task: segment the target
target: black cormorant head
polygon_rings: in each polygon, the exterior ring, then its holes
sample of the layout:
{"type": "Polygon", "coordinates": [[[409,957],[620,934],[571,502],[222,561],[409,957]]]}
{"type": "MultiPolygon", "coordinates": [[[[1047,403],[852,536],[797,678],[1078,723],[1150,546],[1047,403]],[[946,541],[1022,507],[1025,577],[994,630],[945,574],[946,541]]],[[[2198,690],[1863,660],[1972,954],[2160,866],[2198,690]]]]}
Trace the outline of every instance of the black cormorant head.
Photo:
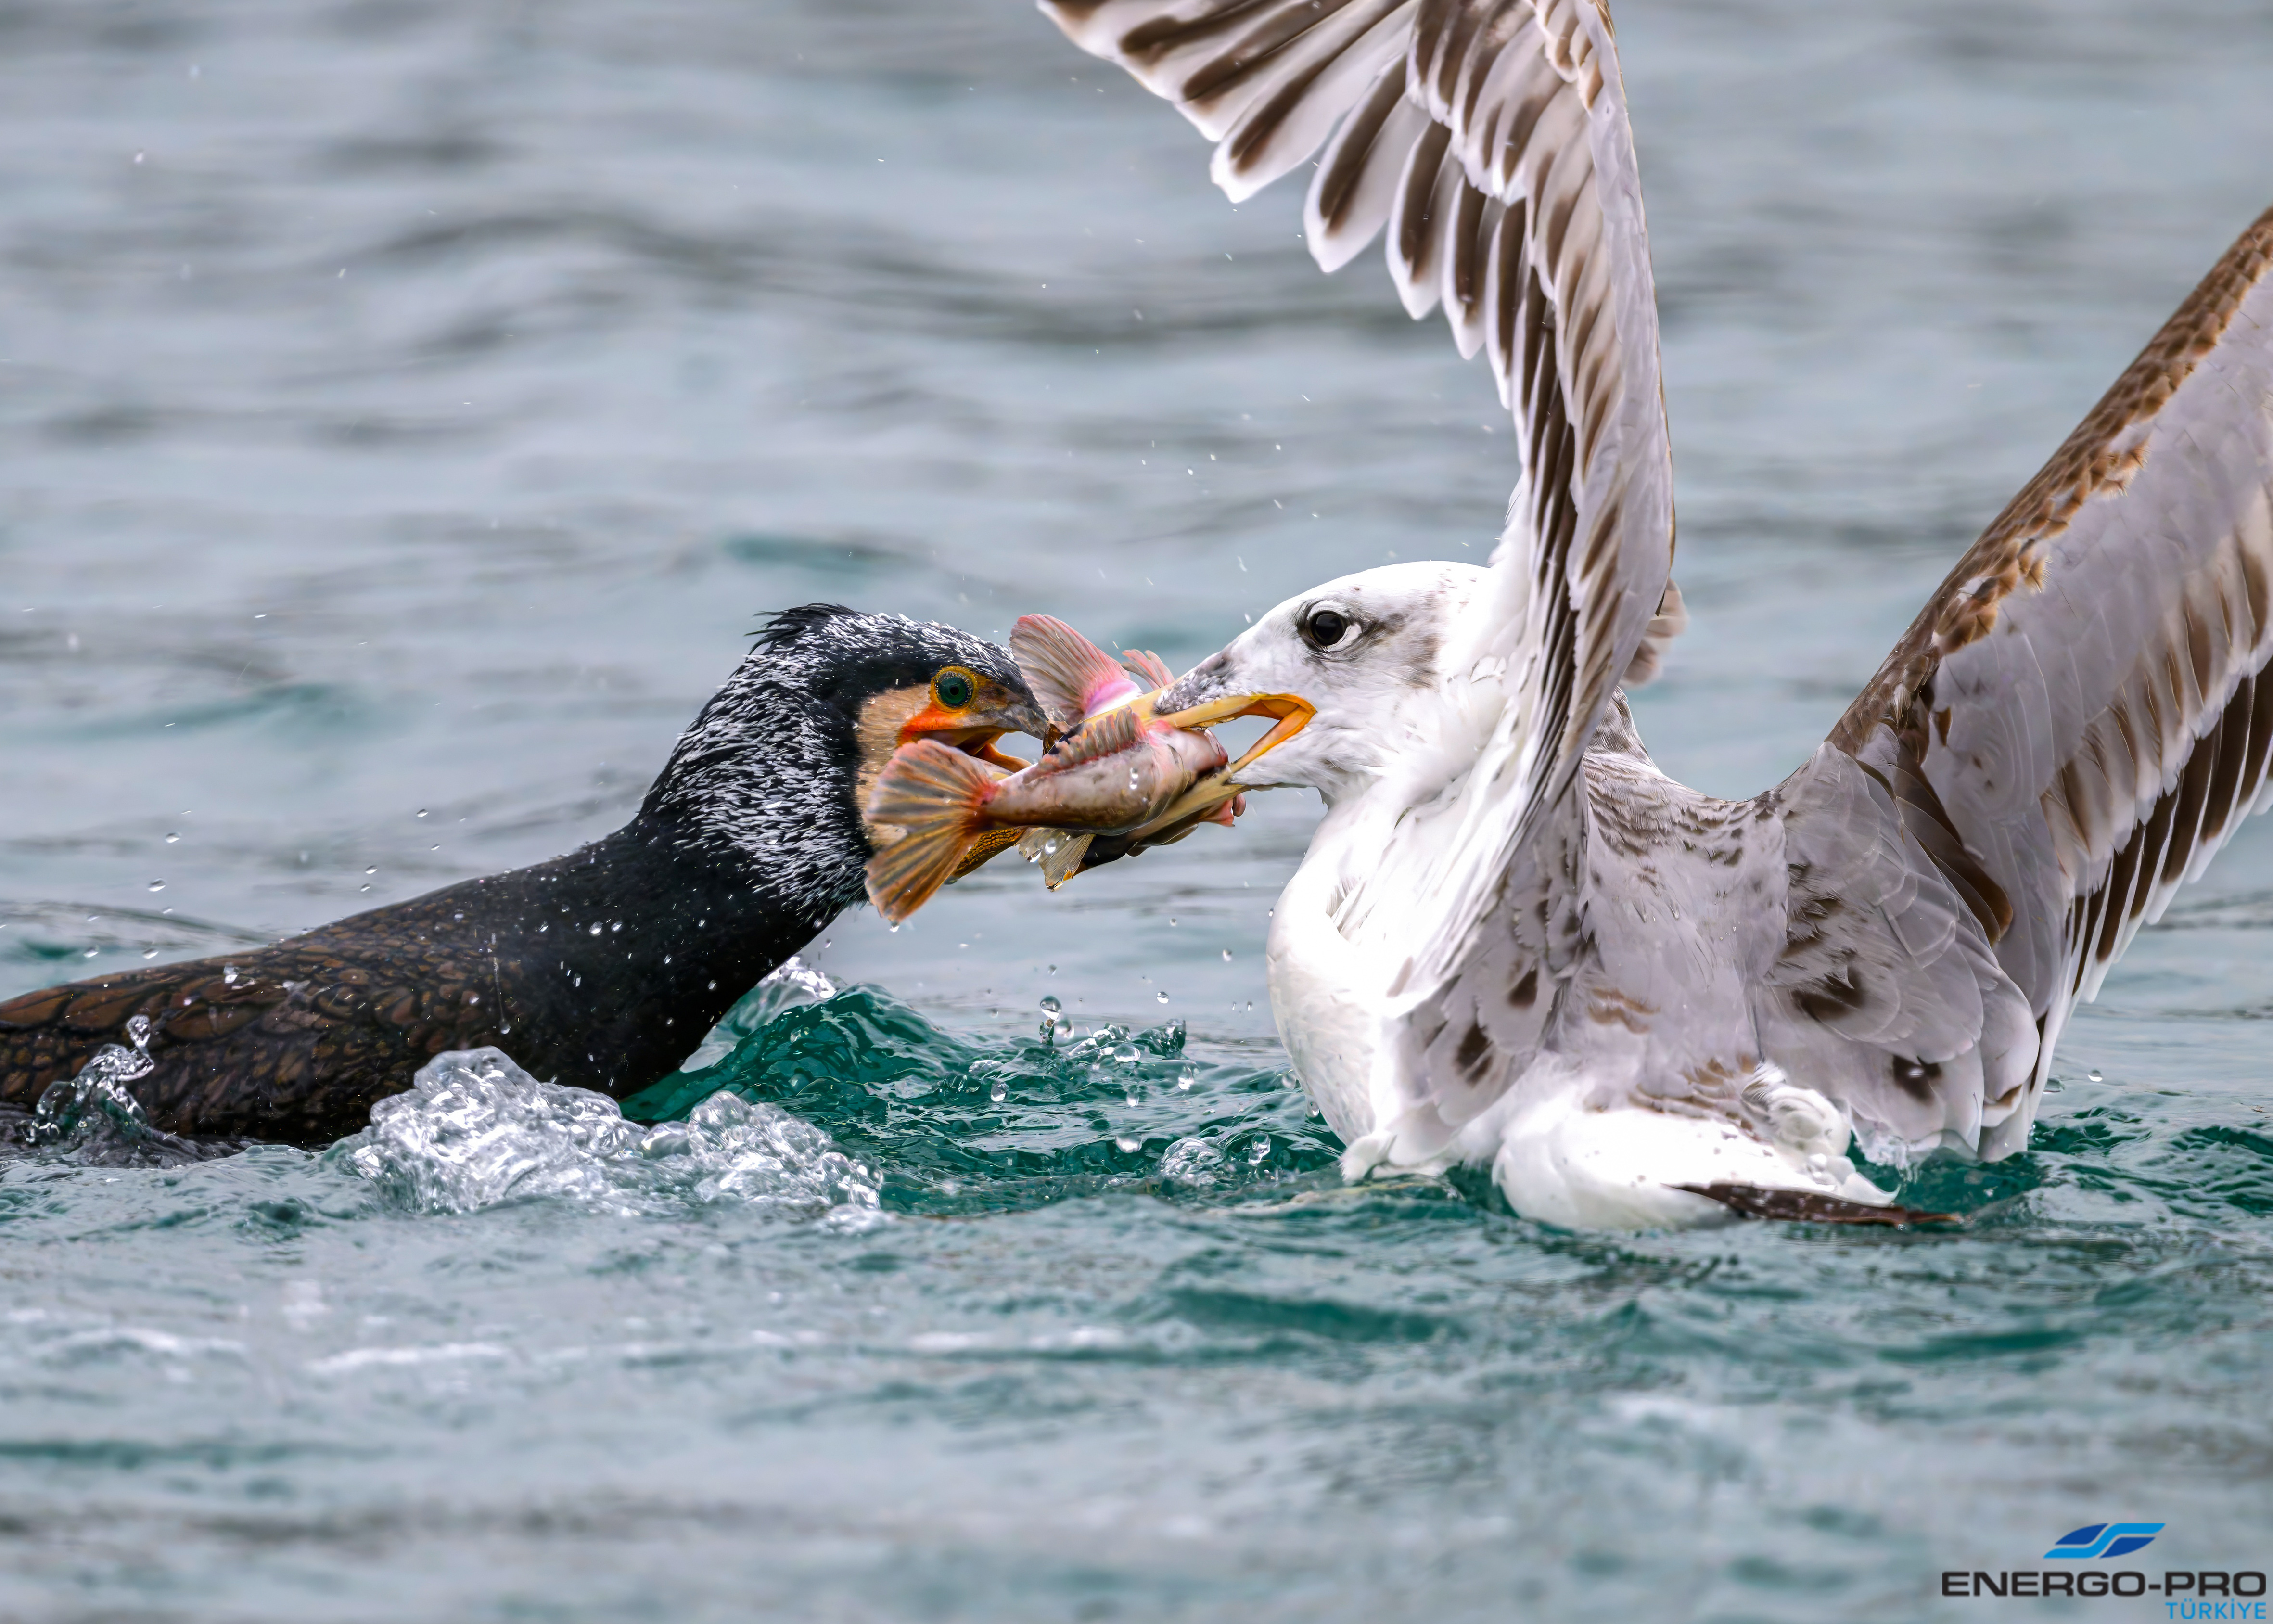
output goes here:
{"type": "MultiPolygon", "coordinates": [[[[863,868],[873,851],[864,812],[871,788],[895,749],[919,737],[934,739],[1010,769],[1026,764],[994,748],[1006,732],[1043,735],[1046,724],[1007,649],[947,626],[814,604],[772,615],[746,657],[682,737],[642,807],[641,818],[682,841],[745,861],[754,882],[800,909],[829,914],[864,898],[863,868]]],[[[975,854],[971,868],[1001,847],[996,844],[975,854]]]]}

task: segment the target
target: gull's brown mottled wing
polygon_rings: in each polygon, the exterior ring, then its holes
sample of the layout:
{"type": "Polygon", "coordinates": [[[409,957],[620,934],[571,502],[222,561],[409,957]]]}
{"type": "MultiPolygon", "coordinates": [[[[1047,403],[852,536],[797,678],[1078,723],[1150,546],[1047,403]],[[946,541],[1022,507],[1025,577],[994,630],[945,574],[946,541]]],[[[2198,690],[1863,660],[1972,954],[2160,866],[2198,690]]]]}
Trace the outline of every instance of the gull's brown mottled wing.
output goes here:
{"type": "Polygon", "coordinates": [[[2142,921],[2151,921],[2248,814],[2266,804],[2269,751],[2273,749],[2273,211],[2250,227],[2059,450],[1960,560],[1830,737],[1891,795],[1909,833],[1969,913],[2033,1013],[2037,1039],[2022,1066],[2023,1127],[2062,1026],[2075,1000],[2089,997],[2142,921]]]}
{"type": "Polygon", "coordinates": [[[1236,200],[1323,151],[1306,205],[1307,242],[1322,267],[1336,269],[1386,228],[1389,266],[1407,310],[1418,318],[1440,304],[1464,356],[1484,348],[1515,425],[1521,470],[1488,592],[1462,659],[1509,695],[1498,726],[1457,796],[1458,838],[1434,843],[1438,871],[1406,878],[1445,898],[1444,919],[1398,991],[1410,994],[1452,974],[1523,845],[1569,796],[1581,758],[1620,681],[1654,673],[1658,644],[1679,628],[1678,598],[1668,598],[1673,534],[1670,464],[1660,383],[1656,315],[1639,180],[1609,13],[1599,0],[1040,0],[1041,8],[1084,49],[1121,64],[1218,142],[1212,173],[1236,200]]]}

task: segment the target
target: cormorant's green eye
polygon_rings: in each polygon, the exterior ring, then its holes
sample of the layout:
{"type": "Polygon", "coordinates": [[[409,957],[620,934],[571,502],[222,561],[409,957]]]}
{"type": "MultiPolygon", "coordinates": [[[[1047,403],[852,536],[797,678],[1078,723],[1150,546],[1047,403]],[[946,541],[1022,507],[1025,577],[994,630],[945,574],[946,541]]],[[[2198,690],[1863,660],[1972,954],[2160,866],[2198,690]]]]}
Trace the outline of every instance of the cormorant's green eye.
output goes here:
{"type": "Polygon", "coordinates": [[[934,696],[938,704],[948,710],[960,710],[970,704],[975,695],[976,683],[971,673],[956,668],[950,668],[939,673],[934,683],[934,696]]]}

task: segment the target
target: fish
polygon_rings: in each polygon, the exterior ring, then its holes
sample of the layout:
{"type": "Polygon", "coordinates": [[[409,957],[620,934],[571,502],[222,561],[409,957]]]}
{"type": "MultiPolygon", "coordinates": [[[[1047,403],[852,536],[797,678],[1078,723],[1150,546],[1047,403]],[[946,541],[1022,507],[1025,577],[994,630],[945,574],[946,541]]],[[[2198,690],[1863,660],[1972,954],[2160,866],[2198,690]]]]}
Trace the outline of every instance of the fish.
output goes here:
{"type": "Polygon", "coordinates": [[[872,791],[867,816],[879,831],[898,830],[873,855],[866,869],[866,892],[881,915],[896,925],[913,914],[941,886],[967,868],[974,850],[999,846],[1012,831],[1053,890],[1078,870],[1093,841],[1102,835],[1144,846],[1180,838],[1203,822],[1232,823],[1244,788],[1228,775],[1299,731],[1313,713],[1309,703],[1292,695],[1256,695],[1174,714],[1157,714],[1152,701],[1174,679],[1165,664],[1149,651],[1128,651],[1121,664],[1054,617],[1029,615],[1014,627],[1010,649],[1052,727],[1041,760],[1007,774],[981,759],[925,739],[897,749],[872,791]],[[1270,715],[1278,725],[1235,763],[1207,727],[1241,715],[1270,715]]]}

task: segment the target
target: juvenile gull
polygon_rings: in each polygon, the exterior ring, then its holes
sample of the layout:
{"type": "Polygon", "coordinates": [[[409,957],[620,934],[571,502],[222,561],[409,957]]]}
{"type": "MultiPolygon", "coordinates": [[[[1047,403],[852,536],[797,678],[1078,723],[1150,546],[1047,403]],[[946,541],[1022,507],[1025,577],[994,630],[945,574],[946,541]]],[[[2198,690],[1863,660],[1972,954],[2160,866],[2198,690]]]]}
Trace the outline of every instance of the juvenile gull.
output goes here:
{"type": "Polygon", "coordinates": [[[1384,231],[1390,272],[1414,317],[1441,304],[1464,357],[1483,348],[1514,422],[1522,471],[1490,568],[1425,562],[1365,571],[1288,599],[1159,696],[1159,710],[1220,713],[1253,693],[1299,694],[1317,715],[1243,779],[1318,789],[1329,810],[1273,915],[1268,960],[1274,1014],[1302,1081],[1347,1147],[1346,1173],[1485,1164],[1518,1212],[1557,1224],[1616,1228],[1694,1223],[1737,1211],[1866,1222],[1912,1218],[1853,1167],[1849,1147],[1898,1166],[1939,1148],[1993,1161],[2023,1147],[2067,1013],[2247,814],[2265,805],[2273,699],[2273,212],[2252,225],[2047,464],[1969,550],[1811,761],[1777,786],[1737,802],[1690,791],[1657,771],[1635,733],[1621,687],[1647,680],[1684,618],[1673,583],[1671,479],[1643,207],[1610,19],[1600,0],[1041,0],[1081,48],[1121,64],[1217,142],[1212,177],[1237,201],[1319,154],[1305,210],[1305,242],[1331,272],[1384,231]]]}

